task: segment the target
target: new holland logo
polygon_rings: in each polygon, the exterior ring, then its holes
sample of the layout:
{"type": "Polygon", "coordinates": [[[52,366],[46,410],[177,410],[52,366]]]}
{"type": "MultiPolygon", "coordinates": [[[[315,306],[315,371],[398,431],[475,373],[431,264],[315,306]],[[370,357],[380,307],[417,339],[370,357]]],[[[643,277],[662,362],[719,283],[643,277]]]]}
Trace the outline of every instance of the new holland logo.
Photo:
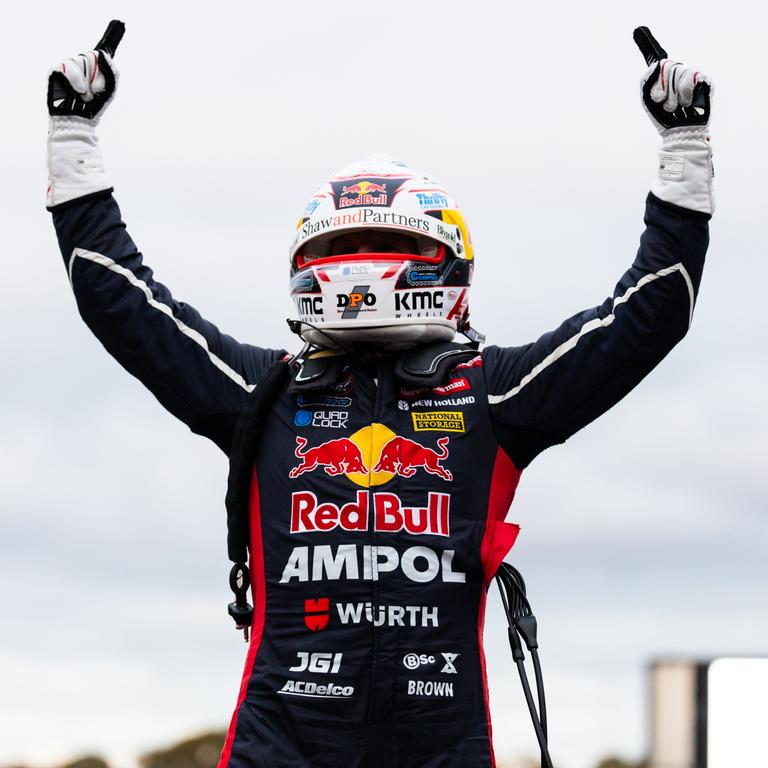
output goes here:
{"type": "Polygon", "coordinates": [[[414,429],[416,431],[436,431],[465,432],[464,417],[463,412],[451,411],[431,411],[429,412],[411,412],[414,429]]]}

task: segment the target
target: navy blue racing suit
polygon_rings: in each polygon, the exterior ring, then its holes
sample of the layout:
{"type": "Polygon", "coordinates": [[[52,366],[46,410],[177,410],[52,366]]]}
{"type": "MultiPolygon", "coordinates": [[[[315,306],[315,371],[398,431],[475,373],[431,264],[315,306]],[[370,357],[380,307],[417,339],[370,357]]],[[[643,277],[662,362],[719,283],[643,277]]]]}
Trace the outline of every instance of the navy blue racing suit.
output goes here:
{"type": "MultiPolygon", "coordinates": [[[[397,379],[394,354],[348,355],[336,380],[321,391],[279,394],[270,411],[256,458],[250,495],[250,557],[255,609],[250,643],[238,699],[221,757],[220,768],[462,768],[494,765],[482,639],[486,594],[490,580],[516,538],[518,527],[504,521],[522,471],[543,449],[562,442],[625,396],[669,351],[689,328],[708,242],[708,218],[648,196],[644,231],[635,261],[602,304],[571,317],[533,343],[518,347],[490,346],[448,371],[442,381],[415,390],[397,379]]],[[[125,230],[116,201],[107,191],[54,208],[54,222],[81,316],[108,351],[190,429],[229,451],[236,419],[267,369],[284,353],[236,342],[158,283],[125,230]]]]}

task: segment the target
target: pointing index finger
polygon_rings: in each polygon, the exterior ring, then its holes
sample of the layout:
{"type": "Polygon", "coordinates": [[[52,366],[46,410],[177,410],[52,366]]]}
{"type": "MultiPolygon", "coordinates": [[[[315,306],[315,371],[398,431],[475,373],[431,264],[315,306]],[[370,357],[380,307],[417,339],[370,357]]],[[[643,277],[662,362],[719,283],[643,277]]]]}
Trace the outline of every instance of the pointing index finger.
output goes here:
{"type": "Polygon", "coordinates": [[[653,36],[648,27],[644,26],[640,26],[635,29],[633,33],[633,38],[640,50],[646,62],[649,66],[669,56],[653,36]]]}
{"type": "Polygon", "coordinates": [[[125,32],[125,26],[123,22],[118,20],[111,20],[100,41],[96,44],[95,49],[108,54],[113,57],[122,38],[125,32]]]}

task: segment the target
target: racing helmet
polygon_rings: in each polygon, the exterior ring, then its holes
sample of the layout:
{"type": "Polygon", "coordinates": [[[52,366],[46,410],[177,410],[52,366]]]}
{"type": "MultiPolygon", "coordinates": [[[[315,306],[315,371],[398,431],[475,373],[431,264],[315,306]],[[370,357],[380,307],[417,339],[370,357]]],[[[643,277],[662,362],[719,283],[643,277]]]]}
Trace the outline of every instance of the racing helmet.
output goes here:
{"type": "Polygon", "coordinates": [[[297,331],[306,342],[322,346],[369,342],[404,347],[427,341],[451,340],[457,332],[468,331],[468,295],[473,269],[473,250],[467,226],[453,198],[432,178],[380,153],[348,166],[321,184],[309,201],[300,217],[290,252],[290,294],[298,313],[297,331]]]}

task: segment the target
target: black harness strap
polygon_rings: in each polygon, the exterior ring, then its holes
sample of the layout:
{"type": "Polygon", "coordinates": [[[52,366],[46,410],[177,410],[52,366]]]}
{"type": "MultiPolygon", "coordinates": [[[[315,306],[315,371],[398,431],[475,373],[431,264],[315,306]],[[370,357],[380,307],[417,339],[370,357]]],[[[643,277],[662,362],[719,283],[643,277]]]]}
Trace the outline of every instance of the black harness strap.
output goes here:
{"type": "Polygon", "coordinates": [[[279,392],[285,389],[290,369],[288,361],[278,360],[270,367],[249,398],[235,425],[229,457],[229,471],[226,501],[228,534],[227,538],[229,559],[236,563],[246,563],[250,538],[248,509],[252,474],[256,451],[269,412],[279,392]]]}
{"type": "Polygon", "coordinates": [[[250,537],[249,514],[249,501],[252,475],[256,452],[268,415],[277,396],[286,386],[290,370],[289,362],[280,359],[271,366],[250,396],[235,425],[229,456],[230,463],[226,498],[228,555],[234,564],[230,572],[229,583],[235,595],[235,601],[229,604],[228,611],[239,629],[243,629],[246,643],[253,614],[253,607],[248,603],[247,595],[250,584],[250,576],[247,564],[250,537]]]}

